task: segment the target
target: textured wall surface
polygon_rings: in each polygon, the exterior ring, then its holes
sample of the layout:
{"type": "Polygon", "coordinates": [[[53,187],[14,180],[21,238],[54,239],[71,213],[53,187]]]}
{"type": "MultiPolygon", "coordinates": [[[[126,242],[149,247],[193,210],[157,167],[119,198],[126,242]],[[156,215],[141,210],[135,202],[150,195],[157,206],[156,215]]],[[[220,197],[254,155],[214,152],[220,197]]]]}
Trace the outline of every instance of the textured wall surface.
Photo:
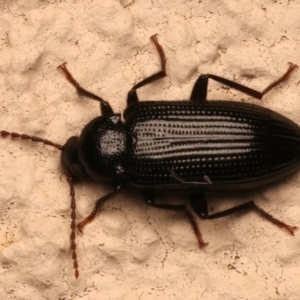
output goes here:
{"type": "MultiPolygon", "coordinates": [[[[99,104],[78,96],[73,88],[56,68],[64,62],[82,85],[110,102],[115,112],[123,112],[127,93],[134,83],[158,71],[160,67],[158,54],[148,37],[156,33],[166,52],[168,77],[139,90],[140,100],[164,100],[189,99],[194,82],[201,73],[213,73],[231,79],[261,91],[286,70],[288,61],[300,64],[299,34],[300,26],[300,1],[176,0],[95,0],[59,1],[17,0],[0,4],[0,129],[36,135],[63,144],[69,136],[78,134],[86,123],[99,114],[99,104]]],[[[99,216],[77,238],[80,278],[75,279],[69,247],[70,223],[70,206],[69,187],[61,169],[59,151],[42,145],[20,140],[0,139],[0,299],[62,299],[66,300],[115,299],[300,299],[300,233],[293,237],[252,212],[209,221],[198,221],[205,241],[210,242],[206,248],[200,249],[184,214],[158,210],[146,206],[136,190],[128,188],[108,202],[99,216]]],[[[278,183],[253,191],[236,194],[215,194],[210,196],[210,207],[217,211],[251,199],[266,210],[286,222],[300,227],[300,171],[278,183]]],[[[300,124],[299,84],[300,72],[296,71],[287,83],[282,84],[259,101],[213,82],[209,86],[209,99],[222,99],[257,103],[281,113],[300,124]]],[[[110,184],[92,183],[80,183],[76,186],[77,218],[81,220],[92,210],[95,200],[112,190],[110,184]]],[[[160,195],[160,199],[176,202],[186,201],[185,195],[160,195]]]]}

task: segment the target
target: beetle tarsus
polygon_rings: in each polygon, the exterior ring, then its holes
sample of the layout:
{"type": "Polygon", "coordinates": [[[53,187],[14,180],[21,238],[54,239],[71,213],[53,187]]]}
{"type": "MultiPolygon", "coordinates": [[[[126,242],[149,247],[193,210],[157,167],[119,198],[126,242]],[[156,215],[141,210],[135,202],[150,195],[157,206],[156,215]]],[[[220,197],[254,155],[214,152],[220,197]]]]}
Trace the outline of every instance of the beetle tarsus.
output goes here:
{"type": "Polygon", "coordinates": [[[265,88],[262,92],[262,96],[275,87],[282,82],[287,80],[290,76],[293,71],[297,68],[298,68],[298,65],[294,64],[290,62],[289,63],[289,67],[287,71],[278,79],[265,88]]]}
{"type": "Polygon", "coordinates": [[[273,82],[269,85],[261,92],[255,90],[251,88],[245,86],[238,83],[216,75],[210,74],[206,74],[199,76],[199,77],[194,86],[191,96],[191,101],[205,102],[207,100],[208,78],[216,81],[236,90],[249,95],[250,96],[261,100],[264,95],[283,81],[287,80],[290,75],[298,66],[292,63],[289,63],[290,65],[288,69],[280,78],[273,82]]]}
{"type": "Polygon", "coordinates": [[[292,226],[285,224],[282,226],[287,229],[291,234],[292,235],[294,236],[295,235],[295,231],[299,230],[300,229],[296,226],[292,226]]]}
{"type": "Polygon", "coordinates": [[[61,70],[65,76],[65,77],[75,88],[78,94],[86,97],[100,102],[101,111],[103,116],[109,115],[113,114],[113,111],[109,103],[98,96],[88,91],[80,86],[78,82],[77,82],[69,71],[66,66],[66,62],[56,68],[60,70],[61,70]]]}
{"type": "Polygon", "coordinates": [[[226,210],[209,215],[208,212],[206,200],[204,194],[197,193],[199,194],[192,194],[190,198],[191,200],[191,205],[194,210],[199,217],[203,219],[214,219],[231,215],[240,212],[248,210],[254,210],[259,213],[265,218],[273,223],[279,227],[287,229],[293,236],[298,227],[289,225],[277,219],[256,205],[253,200],[250,201],[226,210]]]}
{"type": "Polygon", "coordinates": [[[270,221],[279,227],[287,229],[290,234],[293,235],[294,235],[296,230],[298,230],[298,227],[290,225],[287,224],[273,217],[273,216],[266,212],[255,204],[253,201],[248,202],[251,203],[252,203],[253,209],[260,213],[263,216],[268,220],[270,221]]]}
{"type": "Polygon", "coordinates": [[[89,223],[94,219],[98,212],[100,212],[101,209],[104,203],[108,201],[111,198],[117,193],[119,192],[123,185],[122,183],[120,184],[118,184],[116,188],[113,192],[109,193],[106,195],[100,198],[96,201],[95,206],[91,214],[82,221],[77,225],[78,230],[82,233],[82,230],[85,225],[89,223]]]}
{"type": "Polygon", "coordinates": [[[136,90],[141,87],[153,82],[166,76],[166,60],[164,51],[162,46],[158,43],[157,38],[156,39],[157,34],[154,35],[150,37],[151,41],[155,44],[157,50],[160,56],[161,66],[161,71],[160,71],[141,81],[134,85],[130,91],[129,92],[127,98],[127,106],[128,106],[139,101],[138,98],[136,90]]]}
{"type": "Polygon", "coordinates": [[[82,230],[84,226],[91,222],[92,222],[92,221],[96,215],[97,211],[98,213],[98,208],[97,210],[94,209],[92,213],[82,221],[78,224],[77,225],[78,230],[82,233],[84,232],[82,230]]]}

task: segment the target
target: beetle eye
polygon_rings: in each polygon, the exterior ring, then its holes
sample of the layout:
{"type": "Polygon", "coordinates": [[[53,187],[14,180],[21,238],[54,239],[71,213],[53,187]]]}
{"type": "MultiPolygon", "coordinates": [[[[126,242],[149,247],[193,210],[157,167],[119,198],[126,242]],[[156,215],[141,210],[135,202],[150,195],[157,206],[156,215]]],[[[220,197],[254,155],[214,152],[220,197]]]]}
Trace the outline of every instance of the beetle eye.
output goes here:
{"type": "Polygon", "coordinates": [[[81,165],[77,163],[71,163],[68,167],[69,170],[72,175],[79,179],[83,179],[87,177],[86,173],[83,168],[82,165],[81,165]]]}

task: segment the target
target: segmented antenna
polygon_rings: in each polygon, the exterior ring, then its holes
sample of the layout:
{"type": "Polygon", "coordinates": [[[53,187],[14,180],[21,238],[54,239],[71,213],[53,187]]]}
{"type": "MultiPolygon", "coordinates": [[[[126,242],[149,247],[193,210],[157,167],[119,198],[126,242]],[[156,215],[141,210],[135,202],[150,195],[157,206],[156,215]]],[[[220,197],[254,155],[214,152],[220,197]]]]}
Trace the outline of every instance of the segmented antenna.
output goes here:
{"type": "Polygon", "coordinates": [[[51,141],[37,137],[33,136],[30,136],[26,134],[21,134],[13,132],[9,132],[2,130],[0,132],[1,137],[4,137],[11,136],[11,138],[20,138],[25,140],[29,140],[29,139],[34,142],[40,142],[46,145],[48,145],[60,150],[64,149],[63,148],[63,146],[59,144],[51,142],[51,141]]]}
{"type": "MultiPolygon", "coordinates": [[[[68,175],[67,178],[70,187],[71,205],[71,226],[70,245],[72,256],[73,262],[73,266],[75,270],[75,275],[76,279],[77,279],[79,275],[77,258],[76,249],[76,245],[75,241],[76,235],[76,231],[75,233],[76,226],[75,222],[76,218],[76,214],[75,209],[76,209],[75,194],[72,176],[68,175]]],[[[0,136],[4,138],[8,137],[9,135],[12,139],[19,138],[25,140],[30,140],[34,142],[39,142],[49,146],[51,146],[57,149],[62,151],[64,147],[64,146],[39,137],[27,135],[28,134],[21,134],[13,132],[9,132],[2,130],[0,130],[0,136]]]]}
{"type": "Polygon", "coordinates": [[[69,184],[70,188],[71,204],[71,233],[70,238],[71,244],[70,246],[72,254],[73,263],[73,267],[75,270],[75,274],[76,280],[79,276],[78,266],[76,250],[76,245],[75,241],[76,235],[75,228],[76,230],[76,221],[75,223],[76,217],[76,208],[75,193],[74,188],[72,175],[67,177],[69,184]]]}

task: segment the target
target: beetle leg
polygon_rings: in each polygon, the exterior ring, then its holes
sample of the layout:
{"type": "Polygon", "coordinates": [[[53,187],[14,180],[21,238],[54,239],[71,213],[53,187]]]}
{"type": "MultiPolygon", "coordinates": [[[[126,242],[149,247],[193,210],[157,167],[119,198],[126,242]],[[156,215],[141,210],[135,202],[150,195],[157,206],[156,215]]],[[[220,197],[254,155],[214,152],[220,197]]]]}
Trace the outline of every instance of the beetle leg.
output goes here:
{"type": "Polygon", "coordinates": [[[162,47],[158,42],[156,36],[156,34],[150,37],[151,41],[155,44],[157,50],[160,56],[161,64],[161,71],[141,81],[135,85],[133,87],[129,92],[127,98],[127,106],[128,106],[139,101],[138,98],[136,90],[141,87],[148,84],[153,82],[166,76],[166,60],[163,48],[162,47]]]}
{"type": "Polygon", "coordinates": [[[192,194],[190,198],[191,200],[191,205],[194,210],[199,217],[203,219],[213,219],[222,217],[230,215],[239,212],[247,210],[254,210],[259,213],[265,218],[273,223],[278,226],[287,229],[293,236],[295,231],[299,227],[289,225],[275,218],[271,215],[256,205],[253,200],[226,210],[216,213],[209,215],[208,213],[207,204],[205,199],[204,194],[192,194]]]}
{"type": "Polygon", "coordinates": [[[261,92],[255,90],[247,87],[236,82],[215,75],[209,74],[201,75],[196,82],[193,89],[191,96],[191,101],[197,101],[202,102],[207,100],[208,79],[212,79],[225,85],[232,88],[249,95],[255,98],[260,99],[269,91],[285,80],[287,80],[290,75],[298,66],[292,63],[289,63],[290,65],[288,69],[280,78],[273,82],[269,85],[261,92]]]}
{"type": "Polygon", "coordinates": [[[109,103],[98,96],[88,91],[80,86],[78,82],[77,82],[69,71],[66,66],[66,63],[63,63],[63,64],[57,67],[57,69],[61,70],[65,76],[68,81],[74,86],[77,92],[80,96],[84,96],[86,97],[100,102],[100,106],[102,115],[109,116],[113,114],[113,111],[109,103]]]}
{"type": "Polygon", "coordinates": [[[91,222],[95,217],[98,212],[100,212],[102,205],[119,192],[123,184],[118,184],[116,188],[113,192],[109,193],[106,195],[100,198],[96,201],[95,206],[91,214],[78,224],[77,227],[80,232],[82,232],[83,227],[87,224],[91,222]]]}
{"type": "Polygon", "coordinates": [[[189,210],[186,205],[181,205],[163,204],[159,204],[155,202],[155,194],[153,190],[142,190],[142,195],[146,203],[151,206],[154,207],[167,210],[177,211],[181,211],[185,213],[188,218],[191,225],[198,241],[200,247],[207,245],[207,243],[203,241],[200,231],[193,215],[189,210]]]}

